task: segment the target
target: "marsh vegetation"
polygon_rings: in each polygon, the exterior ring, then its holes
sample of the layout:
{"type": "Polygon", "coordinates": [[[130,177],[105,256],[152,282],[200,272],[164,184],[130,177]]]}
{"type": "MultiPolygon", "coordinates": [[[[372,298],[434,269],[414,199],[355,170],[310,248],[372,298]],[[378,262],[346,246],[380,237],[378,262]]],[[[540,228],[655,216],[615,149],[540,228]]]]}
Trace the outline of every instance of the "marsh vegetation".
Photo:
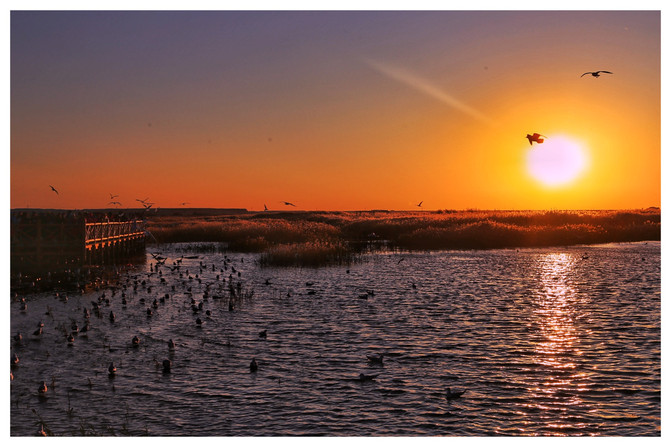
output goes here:
{"type": "Polygon", "coordinates": [[[591,211],[494,211],[469,210],[465,211],[445,210],[433,212],[395,212],[391,211],[254,213],[230,216],[160,216],[152,218],[148,223],[149,230],[158,243],[182,242],[199,243],[222,243],[231,251],[262,253],[260,260],[265,265],[310,266],[351,263],[358,253],[372,246],[404,250],[483,249],[559,246],[653,240],[661,240],[661,214],[657,207],[641,210],[591,211]]]}

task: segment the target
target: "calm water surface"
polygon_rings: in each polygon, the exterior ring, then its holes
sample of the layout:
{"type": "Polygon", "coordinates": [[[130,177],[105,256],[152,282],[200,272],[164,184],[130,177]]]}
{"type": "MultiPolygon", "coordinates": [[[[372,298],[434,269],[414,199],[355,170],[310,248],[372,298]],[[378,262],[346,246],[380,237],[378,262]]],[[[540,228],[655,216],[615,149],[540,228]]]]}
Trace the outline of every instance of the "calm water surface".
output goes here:
{"type": "Polygon", "coordinates": [[[22,332],[22,342],[10,340],[12,352],[20,358],[11,382],[11,436],[35,436],[42,425],[53,434],[243,436],[267,435],[394,436],[583,435],[616,436],[660,436],[660,243],[645,243],[516,250],[424,252],[375,254],[354,266],[315,269],[259,268],[254,255],[185,253],[183,245],[171,245],[153,249],[169,259],[157,274],[148,255],[147,264],[121,272],[115,293],[106,286],[84,292],[27,294],[25,312],[15,296],[11,303],[11,335],[22,332]],[[90,313],[88,335],[79,333],[71,345],[65,340],[73,322],[83,328],[85,307],[90,313]],[[229,312],[229,284],[246,297],[234,299],[234,309],[229,312]],[[446,387],[467,392],[459,399],[446,400],[446,387]],[[366,356],[384,353],[384,364],[370,364],[366,356]],[[164,374],[161,364],[165,358],[172,361],[172,371],[164,374]],[[372,381],[357,381],[360,373],[379,375],[372,381]],[[36,392],[43,380],[50,386],[44,397],[36,392]],[[110,361],[118,367],[115,378],[107,377],[110,361]],[[40,320],[45,324],[42,336],[32,336],[40,320]],[[182,260],[179,270],[172,263],[182,255],[199,257],[182,260]],[[130,345],[135,334],[142,340],[138,349],[130,345]],[[258,362],[258,372],[249,372],[252,357],[258,362]],[[168,349],[169,338],[177,344],[173,352],[168,349]],[[98,315],[92,302],[101,302],[98,315]]]}

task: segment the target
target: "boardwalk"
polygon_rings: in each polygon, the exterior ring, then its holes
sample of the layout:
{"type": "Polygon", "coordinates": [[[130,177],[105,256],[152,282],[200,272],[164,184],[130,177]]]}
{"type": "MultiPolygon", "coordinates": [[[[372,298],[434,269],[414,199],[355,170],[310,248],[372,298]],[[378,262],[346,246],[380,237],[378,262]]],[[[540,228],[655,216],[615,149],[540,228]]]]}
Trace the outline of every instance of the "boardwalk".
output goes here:
{"type": "Polygon", "coordinates": [[[145,247],[144,221],[133,216],[126,216],[120,213],[115,214],[88,212],[58,211],[30,211],[12,210],[11,221],[11,272],[38,272],[60,270],[93,265],[113,264],[122,261],[130,256],[143,252],[145,247]]]}

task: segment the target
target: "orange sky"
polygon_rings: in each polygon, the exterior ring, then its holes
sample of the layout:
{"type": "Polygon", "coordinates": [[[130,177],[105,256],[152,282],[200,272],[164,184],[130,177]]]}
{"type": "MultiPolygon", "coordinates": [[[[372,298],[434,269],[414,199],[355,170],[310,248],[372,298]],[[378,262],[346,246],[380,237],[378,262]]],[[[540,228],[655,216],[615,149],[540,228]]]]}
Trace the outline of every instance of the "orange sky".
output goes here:
{"type": "Polygon", "coordinates": [[[304,210],[414,209],[421,200],[425,209],[606,209],[660,206],[660,12],[555,11],[537,12],[363,12],[73,13],[13,12],[11,16],[11,208],[107,208],[112,192],[124,206],[137,207],[135,199],[148,197],[159,207],[228,207],[254,210],[286,208],[279,201],[291,201],[304,210]],[[544,148],[530,145],[524,135],[535,132],[578,142],[590,164],[575,181],[552,189],[530,176],[525,163],[528,151],[544,148]],[[581,73],[607,69],[614,74],[594,78],[581,73]]]}

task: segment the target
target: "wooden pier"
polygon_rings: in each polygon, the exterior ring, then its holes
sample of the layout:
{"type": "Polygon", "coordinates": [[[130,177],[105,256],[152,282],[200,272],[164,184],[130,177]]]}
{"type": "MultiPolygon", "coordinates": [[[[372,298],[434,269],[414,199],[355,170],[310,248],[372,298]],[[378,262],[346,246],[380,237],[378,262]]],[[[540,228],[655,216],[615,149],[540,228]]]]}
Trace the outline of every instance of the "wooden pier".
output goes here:
{"type": "Polygon", "coordinates": [[[20,272],[31,273],[56,271],[95,265],[110,265],[122,262],[135,255],[144,253],[145,247],[144,220],[122,215],[109,215],[104,213],[59,211],[31,211],[11,210],[11,267],[12,273],[20,272]]]}

